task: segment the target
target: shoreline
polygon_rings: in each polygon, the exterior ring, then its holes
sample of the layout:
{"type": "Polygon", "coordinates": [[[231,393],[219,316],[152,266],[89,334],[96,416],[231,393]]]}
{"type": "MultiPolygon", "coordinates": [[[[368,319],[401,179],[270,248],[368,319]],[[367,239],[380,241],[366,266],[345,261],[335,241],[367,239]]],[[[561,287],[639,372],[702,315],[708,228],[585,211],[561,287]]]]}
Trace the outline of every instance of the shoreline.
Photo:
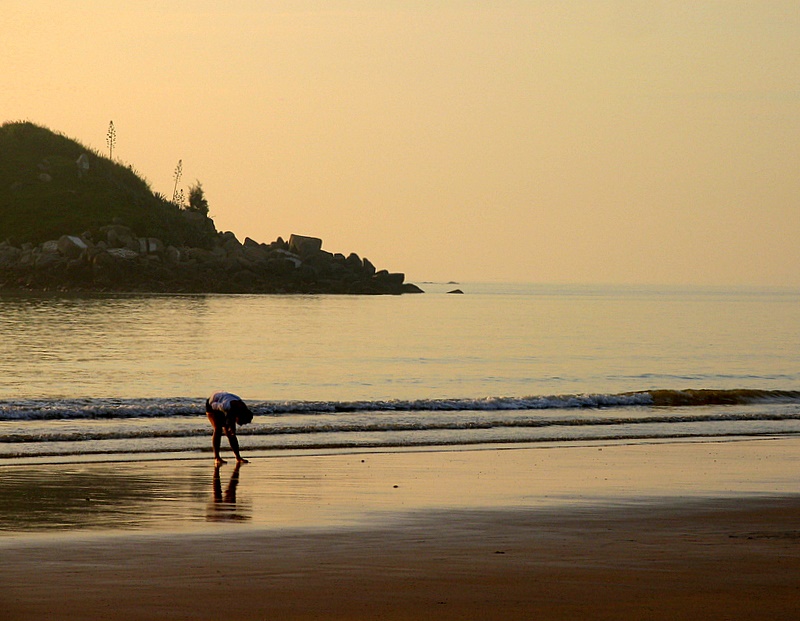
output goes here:
{"type": "Polygon", "coordinates": [[[57,465],[7,468],[0,482],[0,516],[6,526],[0,532],[1,620],[114,618],[123,621],[153,619],[418,619],[793,619],[800,594],[800,497],[795,488],[800,476],[800,438],[714,443],[684,443],[533,449],[329,455],[257,458],[237,471],[231,462],[215,474],[210,461],[57,465]],[[39,488],[43,499],[39,505],[31,494],[39,488]],[[57,524],[36,523],[36,516],[57,524]]]}
{"type": "MultiPolygon", "coordinates": [[[[460,442],[437,444],[402,444],[304,447],[264,448],[241,449],[248,452],[248,458],[257,460],[305,457],[321,457],[375,455],[406,453],[448,453],[459,452],[548,450],[629,447],[660,445],[706,444],[710,445],[734,443],[793,441],[795,436],[766,432],[762,434],[665,436],[661,437],[592,438],[571,440],[493,441],[460,442]]],[[[158,452],[137,451],[97,452],[11,456],[0,457],[0,469],[17,467],[86,464],[97,464],[173,462],[209,462],[209,448],[158,452]]],[[[229,446],[222,444],[221,449],[222,456],[232,461],[233,457],[229,446]]],[[[240,438],[248,438],[248,434],[239,434],[240,438]]]]}
{"type": "Polygon", "coordinates": [[[800,478],[800,437],[666,440],[639,442],[579,442],[349,450],[318,450],[242,451],[252,462],[237,469],[233,461],[216,470],[210,454],[132,457],[123,454],[96,458],[7,460],[0,468],[0,536],[27,536],[38,533],[153,531],[178,533],[213,530],[217,509],[239,521],[242,528],[279,530],[284,528],[356,526],[411,513],[445,510],[520,509],[556,509],[585,506],[634,505],[665,501],[794,495],[800,478]]]}

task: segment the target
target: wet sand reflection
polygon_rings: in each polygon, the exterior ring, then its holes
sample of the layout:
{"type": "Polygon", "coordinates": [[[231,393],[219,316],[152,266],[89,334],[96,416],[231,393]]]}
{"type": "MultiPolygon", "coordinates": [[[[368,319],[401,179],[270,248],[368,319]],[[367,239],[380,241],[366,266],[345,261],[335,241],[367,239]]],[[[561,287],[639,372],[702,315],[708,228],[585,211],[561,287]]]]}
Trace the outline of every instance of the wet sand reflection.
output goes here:
{"type": "Polygon", "coordinates": [[[221,466],[215,464],[213,478],[213,502],[208,505],[206,517],[207,521],[211,522],[234,521],[245,521],[253,519],[251,508],[248,504],[237,503],[237,488],[239,484],[241,463],[237,462],[235,466],[225,489],[223,491],[220,471],[221,466]]]}

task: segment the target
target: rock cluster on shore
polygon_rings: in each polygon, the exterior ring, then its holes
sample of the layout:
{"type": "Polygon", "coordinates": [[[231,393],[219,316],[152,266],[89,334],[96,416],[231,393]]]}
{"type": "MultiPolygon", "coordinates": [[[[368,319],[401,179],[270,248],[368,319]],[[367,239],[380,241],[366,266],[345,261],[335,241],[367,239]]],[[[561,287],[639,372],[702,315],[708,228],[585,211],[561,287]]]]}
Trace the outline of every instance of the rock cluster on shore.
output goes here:
{"type": "Polygon", "coordinates": [[[170,246],[155,238],[138,237],[132,229],[121,224],[110,224],[80,235],[68,235],[36,245],[29,243],[17,245],[10,241],[0,242],[0,290],[196,293],[275,293],[394,294],[423,292],[415,285],[405,282],[404,274],[379,270],[367,259],[352,253],[346,256],[325,251],[319,238],[292,235],[287,242],[280,238],[268,245],[246,238],[242,244],[232,232],[217,233],[211,248],[170,246]]]}

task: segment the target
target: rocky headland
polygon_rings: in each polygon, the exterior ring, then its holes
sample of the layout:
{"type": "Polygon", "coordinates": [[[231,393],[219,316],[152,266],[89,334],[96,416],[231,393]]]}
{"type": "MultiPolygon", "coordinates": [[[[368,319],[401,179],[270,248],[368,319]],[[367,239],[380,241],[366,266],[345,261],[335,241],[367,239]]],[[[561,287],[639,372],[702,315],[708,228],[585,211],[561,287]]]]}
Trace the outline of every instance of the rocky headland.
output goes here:
{"type": "Polygon", "coordinates": [[[268,244],[246,238],[242,243],[230,232],[219,233],[210,248],[167,245],[158,238],[137,236],[133,230],[121,224],[112,224],[78,235],[67,235],[35,245],[26,242],[17,247],[8,241],[0,242],[0,290],[189,293],[403,294],[423,292],[415,285],[405,282],[404,274],[378,270],[370,261],[355,254],[333,254],[322,249],[322,240],[313,237],[292,235],[287,242],[280,238],[268,244]]]}
{"type": "Polygon", "coordinates": [[[199,183],[190,190],[188,204],[182,198],[169,200],[157,193],[129,166],[125,166],[51,130],[26,122],[0,125],[0,290],[163,293],[269,293],[398,294],[423,292],[415,285],[405,282],[404,274],[376,268],[369,260],[354,253],[332,253],[323,249],[320,238],[294,234],[266,244],[247,237],[241,242],[232,232],[219,232],[208,214],[208,205],[199,183]]]}

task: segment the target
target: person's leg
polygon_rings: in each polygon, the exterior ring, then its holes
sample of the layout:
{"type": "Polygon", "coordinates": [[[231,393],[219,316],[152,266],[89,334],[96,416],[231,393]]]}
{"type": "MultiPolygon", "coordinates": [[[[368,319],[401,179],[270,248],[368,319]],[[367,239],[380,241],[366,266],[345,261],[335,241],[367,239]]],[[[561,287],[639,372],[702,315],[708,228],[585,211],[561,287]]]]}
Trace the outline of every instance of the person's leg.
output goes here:
{"type": "Polygon", "coordinates": [[[216,464],[222,464],[226,463],[224,459],[221,458],[220,453],[221,440],[222,434],[221,430],[216,426],[213,431],[212,440],[212,445],[216,464]]]}
{"type": "Polygon", "coordinates": [[[214,454],[215,462],[217,465],[227,463],[220,457],[220,451],[223,421],[218,412],[216,412],[207,407],[206,413],[208,418],[211,423],[213,428],[212,441],[212,446],[214,454]]]}
{"type": "Polygon", "coordinates": [[[235,428],[226,427],[225,432],[233,452],[236,457],[238,463],[247,463],[247,460],[246,460],[240,456],[238,440],[236,435],[235,428]]]}

